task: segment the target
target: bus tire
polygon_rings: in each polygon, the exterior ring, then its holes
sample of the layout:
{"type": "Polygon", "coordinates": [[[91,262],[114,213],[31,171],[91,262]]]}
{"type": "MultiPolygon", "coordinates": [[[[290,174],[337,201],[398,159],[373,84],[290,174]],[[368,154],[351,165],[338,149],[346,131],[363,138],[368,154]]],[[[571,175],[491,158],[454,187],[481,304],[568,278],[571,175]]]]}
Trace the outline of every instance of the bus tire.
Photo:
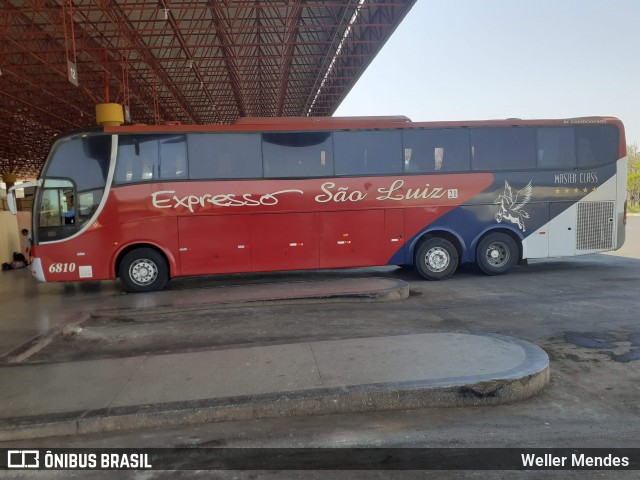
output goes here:
{"type": "Polygon", "coordinates": [[[452,276],[459,264],[459,257],[458,252],[454,245],[449,241],[443,238],[435,237],[431,237],[422,242],[418,248],[415,259],[415,265],[417,270],[421,276],[428,280],[444,280],[452,276]]]}
{"type": "Polygon", "coordinates": [[[165,286],[169,279],[168,268],[167,262],[163,255],[157,251],[151,248],[138,248],[127,253],[121,261],[118,274],[127,291],[132,293],[156,291],[161,289],[165,286]]]}
{"type": "Polygon", "coordinates": [[[504,233],[498,232],[487,234],[479,243],[476,250],[476,258],[479,269],[486,275],[500,275],[509,272],[517,262],[519,254],[518,247],[515,240],[510,236],[504,233]]]}

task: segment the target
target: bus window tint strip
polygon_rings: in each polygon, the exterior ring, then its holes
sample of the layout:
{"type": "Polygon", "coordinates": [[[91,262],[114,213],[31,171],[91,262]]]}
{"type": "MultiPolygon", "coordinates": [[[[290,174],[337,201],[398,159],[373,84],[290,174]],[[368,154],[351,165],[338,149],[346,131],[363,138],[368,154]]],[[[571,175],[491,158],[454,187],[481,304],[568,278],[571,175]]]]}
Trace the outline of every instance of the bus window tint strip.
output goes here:
{"type": "MultiPolygon", "coordinates": [[[[430,174],[471,171],[492,171],[591,168],[615,161],[618,153],[618,129],[613,125],[583,126],[447,128],[368,131],[236,133],[194,133],[186,135],[120,135],[115,183],[120,184],[189,178],[194,180],[280,178],[298,178],[398,174],[430,174]]],[[[92,190],[91,186],[104,182],[109,148],[104,147],[104,155],[92,156],[87,153],[100,150],[84,141],[69,142],[58,147],[55,157],[76,158],[81,153],[89,158],[80,177],[85,191],[92,190]]],[[[54,162],[49,170],[55,172],[64,165],[54,162]]]]}

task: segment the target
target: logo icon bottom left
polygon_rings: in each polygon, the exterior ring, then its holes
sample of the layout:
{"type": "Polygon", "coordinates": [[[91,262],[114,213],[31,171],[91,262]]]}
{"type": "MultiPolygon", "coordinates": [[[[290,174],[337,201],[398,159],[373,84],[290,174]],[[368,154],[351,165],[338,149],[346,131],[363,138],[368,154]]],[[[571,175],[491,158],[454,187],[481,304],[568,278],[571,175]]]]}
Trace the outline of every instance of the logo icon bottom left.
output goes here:
{"type": "Polygon", "coordinates": [[[39,458],[40,452],[37,450],[8,450],[7,457],[8,463],[8,468],[39,468],[39,458]]]}

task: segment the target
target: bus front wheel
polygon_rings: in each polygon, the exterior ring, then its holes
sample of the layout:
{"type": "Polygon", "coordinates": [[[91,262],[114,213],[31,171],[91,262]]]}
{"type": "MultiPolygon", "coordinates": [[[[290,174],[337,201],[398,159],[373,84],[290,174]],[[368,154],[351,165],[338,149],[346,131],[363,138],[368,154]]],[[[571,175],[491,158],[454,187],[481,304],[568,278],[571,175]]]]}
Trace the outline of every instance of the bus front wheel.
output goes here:
{"type": "Polygon", "coordinates": [[[504,233],[496,232],[488,235],[479,242],[476,252],[477,264],[481,271],[487,275],[500,275],[509,272],[518,261],[518,247],[514,239],[510,236],[504,233]]]}
{"type": "Polygon", "coordinates": [[[120,263],[119,272],[119,276],[127,291],[135,293],[140,292],[148,292],[162,289],[166,284],[169,278],[167,262],[162,254],[155,250],[150,248],[138,248],[126,254],[120,263]]]}
{"type": "Polygon", "coordinates": [[[443,280],[448,278],[454,273],[458,266],[459,262],[459,256],[456,248],[451,242],[443,238],[433,237],[422,242],[417,251],[415,264],[420,275],[429,280],[443,280]]]}

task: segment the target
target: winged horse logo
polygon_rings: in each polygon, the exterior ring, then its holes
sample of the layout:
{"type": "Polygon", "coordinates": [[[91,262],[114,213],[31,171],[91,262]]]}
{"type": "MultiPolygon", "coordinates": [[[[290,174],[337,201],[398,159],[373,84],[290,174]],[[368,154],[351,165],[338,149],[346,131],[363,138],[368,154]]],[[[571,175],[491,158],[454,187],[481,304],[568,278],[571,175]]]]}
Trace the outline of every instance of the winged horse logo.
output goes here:
{"type": "Polygon", "coordinates": [[[522,209],[530,200],[532,195],[532,182],[530,181],[525,187],[514,194],[513,190],[509,183],[505,179],[505,185],[504,192],[493,202],[500,205],[499,209],[495,216],[497,222],[501,223],[503,219],[508,220],[517,225],[519,229],[526,232],[524,218],[531,218],[526,211],[522,209]]]}

